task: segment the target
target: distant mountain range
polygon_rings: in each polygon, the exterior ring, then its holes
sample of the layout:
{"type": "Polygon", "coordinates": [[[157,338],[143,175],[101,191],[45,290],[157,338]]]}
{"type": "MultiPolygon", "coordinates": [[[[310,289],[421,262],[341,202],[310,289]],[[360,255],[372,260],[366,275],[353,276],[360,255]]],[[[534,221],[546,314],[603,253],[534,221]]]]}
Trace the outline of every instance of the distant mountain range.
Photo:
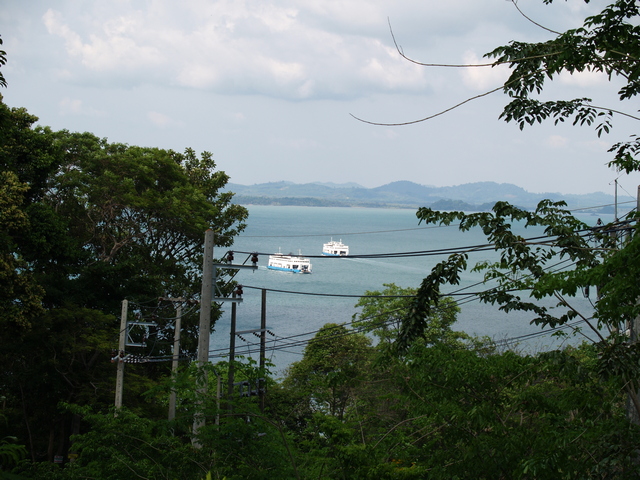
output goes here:
{"type": "MultiPolygon", "coordinates": [[[[614,213],[614,196],[600,192],[580,195],[553,193],[531,193],[513,184],[501,184],[493,182],[479,182],[447,187],[427,186],[408,181],[398,181],[373,188],[366,188],[354,183],[337,184],[331,183],[313,183],[299,184],[284,181],[250,185],[228,184],[225,190],[236,193],[234,199],[236,203],[247,205],[286,205],[370,207],[389,208],[406,208],[429,207],[442,210],[487,211],[498,201],[503,200],[522,208],[533,209],[542,199],[564,200],[570,209],[589,209],[596,213],[614,213]]],[[[618,195],[618,212],[626,212],[635,206],[635,198],[618,195]]]]}

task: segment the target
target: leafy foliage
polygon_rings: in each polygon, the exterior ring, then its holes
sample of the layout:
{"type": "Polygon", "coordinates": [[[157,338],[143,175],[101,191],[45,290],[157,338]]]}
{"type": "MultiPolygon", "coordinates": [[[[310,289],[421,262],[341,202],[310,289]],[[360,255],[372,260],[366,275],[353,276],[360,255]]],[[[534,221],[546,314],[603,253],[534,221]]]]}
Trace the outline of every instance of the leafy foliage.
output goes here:
{"type": "Polygon", "coordinates": [[[27,453],[26,446],[15,444],[15,437],[5,437],[0,442],[0,478],[3,478],[2,471],[6,471],[12,467],[18,464],[26,457],[27,453]]]}
{"type": "MultiPolygon", "coordinates": [[[[107,353],[118,332],[117,317],[122,298],[140,301],[160,296],[190,296],[202,261],[202,231],[214,226],[217,246],[229,246],[244,226],[247,210],[232,203],[232,193],[221,193],[229,178],[216,170],[212,155],[112,144],[89,133],[54,132],[45,127],[33,127],[37,119],[22,109],[11,109],[0,103],[0,296],[2,430],[19,438],[18,443],[0,445],[3,470],[29,455],[14,472],[33,478],[234,478],[405,479],[500,478],[533,479],[638,478],[637,451],[640,429],[625,417],[625,393],[639,412],[640,350],[623,333],[639,315],[640,238],[630,222],[592,229],[570,215],[564,204],[544,201],[532,212],[499,201],[489,213],[418,211],[419,221],[481,229],[499,254],[499,261],[475,266],[498,286],[481,294],[481,300],[504,309],[530,312],[533,322],[553,328],[580,318],[599,339],[596,343],[529,356],[497,351],[452,330],[457,309],[453,300],[442,296],[442,285],[457,284],[469,258],[459,253],[438,264],[416,290],[388,284],[359,301],[353,329],[330,323],[321,329],[279,384],[269,378],[265,402],[230,392],[220,400],[214,386],[224,381],[231,365],[220,363],[213,369],[186,368],[168,382],[166,369],[146,365],[129,369],[128,408],[109,412],[113,374],[107,353]],[[590,318],[573,307],[571,298],[592,288],[599,294],[590,318]],[[166,394],[173,389],[179,398],[176,418],[170,422],[163,420],[166,394]],[[514,224],[544,229],[545,237],[532,242],[515,233],[514,224]],[[61,466],[38,461],[71,452],[78,458],[61,466]],[[192,427],[196,408],[208,421],[194,438],[192,427]],[[359,329],[380,339],[376,348],[359,329]],[[195,388],[208,373],[208,390],[195,388]],[[621,233],[630,235],[622,245],[621,233]]],[[[610,132],[615,110],[592,105],[589,99],[545,101],[535,98],[560,72],[598,71],[627,80],[617,95],[624,101],[638,94],[638,5],[630,0],[617,0],[578,28],[547,42],[529,44],[514,42],[487,55],[513,68],[504,90],[511,98],[501,117],[522,127],[547,120],[594,126],[598,135],[610,132]]],[[[638,136],[613,146],[613,166],[627,172],[637,170],[638,136]]],[[[236,379],[252,381],[268,375],[250,363],[235,363],[236,379]]],[[[7,60],[0,50],[0,67],[7,60]]]]}
{"type": "MultiPolygon", "coordinates": [[[[474,268],[485,272],[485,279],[496,281],[497,285],[478,294],[481,301],[497,305],[505,312],[517,310],[531,313],[533,323],[550,327],[569,325],[571,321],[579,318],[597,339],[597,345],[601,353],[601,370],[624,379],[628,393],[636,398],[635,379],[639,373],[635,346],[629,346],[628,338],[620,336],[617,332],[625,332],[640,313],[637,299],[640,293],[636,284],[638,247],[640,239],[632,234],[621,249],[614,248],[618,242],[621,234],[631,233],[628,224],[592,229],[570,215],[562,203],[543,201],[534,212],[525,211],[502,202],[497,202],[493,212],[467,215],[462,212],[435,212],[429,209],[419,209],[418,217],[426,222],[446,224],[459,220],[459,229],[481,228],[500,254],[500,260],[494,264],[482,263],[474,268]],[[598,296],[593,313],[581,312],[572,304],[571,298],[588,291],[593,286],[597,286],[598,296]],[[544,227],[545,236],[537,241],[528,241],[513,232],[513,222],[518,222],[521,227],[544,227]],[[539,303],[543,299],[554,299],[556,304],[539,303]]],[[[463,267],[456,257],[449,257],[432,272],[436,281],[426,278],[417,294],[414,308],[407,317],[401,333],[409,340],[398,345],[405,350],[416,337],[414,329],[421,319],[414,312],[429,312],[432,307],[431,299],[440,295],[439,285],[452,278],[436,275],[441,271],[452,271],[458,276],[463,267]]]]}
{"type": "MultiPolygon", "coordinates": [[[[497,282],[497,286],[480,294],[481,301],[497,305],[505,312],[517,310],[531,313],[532,322],[548,327],[565,326],[579,318],[597,338],[602,364],[601,369],[624,379],[626,390],[640,414],[636,379],[639,373],[636,350],[619,332],[638,330],[633,325],[640,312],[636,269],[639,245],[633,215],[627,222],[598,229],[590,229],[571,215],[564,204],[544,201],[532,213],[498,201],[491,213],[437,212],[424,208],[419,209],[417,216],[421,222],[447,224],[457,221],[462,231],[479,227],[501,255],[498,263],[477,265],[475,269],[485,271],[485,279],[497,282]],[[573,306],[570,299],[580,293],[589,291],[594,286],[598,296],[592,315],[581,312],[573,306]],[[544,227],[545,238],[536,243],[526,241],[512,231],[515,221],[526,227],[544,227]],[[550,308],[542,299],[554,299],[557,303],[550,308]]],[[[602,72],[610,78],[616,76],[626,82],[617,94],[621,101],[632,99],[640,92],[640,32],[637,21],[640,15],[637,2],[629,0],[616,0],[596,15],[586,18],[583,27],[558,34],[552,40],[535,43],[512,42],[487,54],[498,64],[509,64],[512,76],[504,83],[504,91],[510,98],[501,115],[504,120],[517,122],[520,127],[553,119],[555,123],[573,119],[573,125],[594,125],[599,136],[610,131],[615,110],[592,105],[590,99],[541,101],[538,97],[543,93],[547,85],[561,73],[602,72]]],[[[438,300],[442,284],[457,284],[461,271],[467,268],[466,257],[459,253],[440,263],[422,283],[413,307],[403,322],[397,345],[404,351],[419,337],[424,320],[438,300]]],[[[616,154],[609,165],[627,173],[638,170],[636,155],[639,149],[636,135],[630,141],[616,144],[610,149],[616,154]]]]}
{"type": "MultiPolygon", "coordinates": [[[[33,127],[38,118],[21,109],[13,109],[0,102],[0,287],[2,363],[0,390],[5,397],[9,429],[1,428],[5,435],[15,435],[28,446],[31,458],[53,460],[54,455],[65,455],[70,445],[69,436],[80,432],[82,425],[77,413],[57,409],[60,401],[98,407],[109,405],[113,400],[114,370],[109,360],[117,342],[122,299],[144,303],[162,296],[193,298],[199,292],[204,230],[216,228],[216,246],[231,246],[234,236],[244,228],[248,210],[232,203],[233,193],[221,191],[229,177],[217,169],[210,153],[198,155],[189,148],[184,153],[110,143],[89,133],[55,132],[46,127],[33,127]]],[[[129,367],[128,405],[133,409],[159,412],[155,399],[141,397],[143,392],[167,373],[167,364],[154,363],[129,367]]],[[[185,318],[182,346],[193,346],[194,316],[185,318]]],[[[157,353],[168,353],[169,342],[157,342],[157,353]]]]}
{"type": "Polygon", "coordinates": [[[294,390],[300,395],[299,406],[305,416],[316,411],[343,419],[352,405],[354,389],[363,381],[371,353],[370,340],[362,334],[354,333],[342,325],[327,323],[317,333],[307,346],[302,360],[291,365],[288,371],[285,385],[294,390]]]}
{"type": "MultiPolygon", "coordinates": [[[[585,19],[583,27],[565,32],[548,41],[536,43],[511,42],[507,45],[496,48],[485,56],[495,59],[495,64],[508,64],[511,68],[511,75],[504,85],[504,91],[510,98],[501,115],[504,120],[517,122],[520,128],[553,119],[556,124],[572,118],[573,124],[595,126],[598,136],[610,132],[614,115],[622,113],[613,109],[594,105],[588,97],[569,100],[543,101],[531,97],[542,93],[547,83],[563,72],[572,74],[580,72],[602,72],[610,78],[614,76],[625,82],[618,92],[619,100],[628,100],[640,93],[640,28],[637,23],[640,12],[635,0],[617,0],[606,7],[598,14],[585,19]]],[[[638,139],[634,134],[629,141],[616,144],[609,150],[616,153],[609,165],[625,172],[637,171],[640,165],[635,157],[638,150],[638,139]]],[[[553,0],[545,0],[546,4],[553,0]]]]}
{"type": "MultiPolygon", "coordinates": [[[[383,347],[391,345],[398,337],[402,321],[410,310],[417,291],[415,288],[402,288],[392,284],[384,284],[385,289],[381,291],[366,291],[364,296],[356,303],[356,308],[362,307],[360,313],[354,315],[353,327],[361,330],[365,333],[371,333],[378,337],[383,347]]],[[[428,345],[438,342],[456,342],[465,336],[460,332],[454,332],[450,329],[456,319],[457,314],[460,310],[451,297],[439,299],[438,307],[425,322],[425,331],[420,335],[428,345]]]]}
{"type": "MultiPolygon", "coordinates": [[[[2,66],[6,64],[7,60],[6,52],[4,50],[0,50],[0,66],[2,66]]],[[[7,87],[7,83],[1,71],[0,73],[0,86],[7,87]]],[[[1,46],[3,42],[1,38],[0,37],[0,44],[1,46]]]]}
{"type": "Polygon", "coordinates": [[[624,417],[620,382],[615,377],[604,382],[599,374],[596,348],[592,345],[523,357],[512,352],[493,353],[437,342],[427,347],[411,349],[401,362],[390,360],[383,366],[375,362],[369,363],[370,375],[353,389],[354,407],[341,418],[328,412],[316,411],[310,414],[304,427],[293,430],[300,456],[299,469],[304,478],[446,479],[455,478],[633,478],[638,472],[633,460],[634,443],[640,434],[624,417]]]}

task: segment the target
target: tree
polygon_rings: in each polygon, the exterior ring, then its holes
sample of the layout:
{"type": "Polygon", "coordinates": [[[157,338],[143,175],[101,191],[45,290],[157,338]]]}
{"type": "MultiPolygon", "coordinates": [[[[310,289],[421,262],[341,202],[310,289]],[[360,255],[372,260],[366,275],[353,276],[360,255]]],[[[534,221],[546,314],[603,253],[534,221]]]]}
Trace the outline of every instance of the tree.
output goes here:
{"type": "Polygon", "coordinates": [[[44,291],[35,281],[32,274],[25,267],[24,261],[20,258],[13,255],[15,244],[13,239],[19,231],[28,225],[28,219],[26,214],[22,209],[23,197],[28,188],[25,183],[21,183],[15,174],[9,171],[2,171],[0,175],[0,222],[4,227],[0,235],[0,283],[5,286],[0,293],[0,306],[7,316],[19,325],[27,325],[37,314],[42,313],[41,301],[44,291]]]}
{"type": "MultiPolygon", "coordinates": [[[[590,98],[580,98],[568,100],[540,101],[532,96],[543,92],[546,81],[551,81],[562,72],[574,73],[588,71],[606,73],[610,79],[614,75],[626,82],[618,92],[620,101],[629,100],[640,93],[640,26],[636,25],[640,14],[637,2],[633,0],[616,0],[597,15],[586,18],[583,27],[559,34],[552,40],[536,43],[511,42],[508,46],[500,46],[485,56],[496,59],[494,65],[507,64],[511,67],[511,75],[504,85],[503,91],[511,98],[500,116],[507,122],[516,121],[520,128],[552,119],[556,124],[572,118],[574,125],[595,125],[598,136],[611,130],[614,115],[629,115],[608,107],[592,105],[590,98]]],[[[614,144],[610,151],[616,152],[610,166],[628,173],[640,170],[640,164],[635,156],[640,149],[640,140],[635,135],[628,141],[614,144]]],[[[546,5],[554,0],[543,0],[546,5]]]]}
{"type": "MultiPolygon", "coordinates": [[[[68,450],[70,435],[79,431],[81,421],[76,414],[56,408],[60,401],[82,405],[107,406],[113,401],[114,374],[110,351],[117,345],[121,301],[126,297],[135,304],[166,296],[193,298],[199,287],[204,230],[215,227],[217,246],[231,246],[234,236],[244,228],[247,210],[232,203],[233,193],[221,191],[229,177],[216,169],[210,153],[198,155],[189,148],[184,153],[110,143],[89,133],[55,132],[46,127],[34,127],[37,118],[22,109],[12,109],[0,102],[0,173],[4,181],[0,187],[0,306],[4,307],[0,316],[2,363],[0,391],[6,398],[8,424],[21,427],[6,434],[17,436],[28,445],[31,459],[49,459],[68,450]]],[[[159,410],[137,393],[168,373],[168,363],[147,363],[129,368],[138,381],[128,387],[130,407],[144,406],[147,413],[159,410]]],[[[184,324],[183,343],[187,349],[194,324],[184,324]]],[[[159,342],[155,354],[168,353],[159,342]]]]}
{"type": "MultiPolygon", "coordinates": [[[[639,243],[633,224],[637,216],[630,216],[628,223],[611,225],[598,232],[572,217],[565,204],[542,201],[534,212],[525,211],[503,202],[497,202],[491,213],[468,215],[462,212],[437,212],[427,208],[418,209],[419,222],[447,224],[457,221],[462,231],[479,226],[500,253],[500,262],[476,266],[486,272],[485,279],[498,280],[498,287],[479,295],[482,301],[499,305],[503,311],[520,310],[531,312],[533,322],[548,327],[562,326],[577,318],[582,319],[597,339],[603,373],[623,378],[637,417],[640,412],[638,387],[640,348],[621,333],[629,329],[640,314],[637,263],[639,243]],[[596,286],[598,295],[592,319],[571,306],[570,297],[588,290],[596,286]],[[512,228],[513,222],[520,222],[525,226],[543,226],[549,238],[545,244],[536,245],[515,234],[512,228]],[[562,308],[558,314],[538,302],[545,298],[555,299],[562,308]],[[623,231],[631,235],[631,240],[625,243],[619,241],[623,231]],[[566,262],[561,269],[553,268],[555,262],[566,262]]],[[[619,0],[610,4],[599,14],[586,18],[583,27],[558,34],[552,40],[536,43],[513,42],[495,49],[485,56],[496,59],[492,65],[509,64],[512,74],[502,88],[510,98],[501,115],[503,120],[517,122],[520,128],[547,120],[558,122],[572,119],[574,125],[594,125],[598,136],[610,132],[615,114],[638,119],[615,109],[594,105],[589,98],[542,101],[535,97],[562,72],[596,71],[621,78],[626,84],[617,92],[621,102],[633,99],[640,91],[640,28],[637,21],[640,16],[637,1],[619,0]]],[[[413,309],[404,320],[397,345],[404,350],[421,335],[425,317],[439,301],[441,284],[458,284],[460,272],[467,267],[467,255],[457,254],[438,264],[420,286],[413,309]]],[[[638,137],[632,135],[631,140],[614,144],[610,150],[615,155],[608,165],[628,173],[640,169],[637,154],[640,149],[638,137]]]]}
{"type": "Polygon", "coordinates": [[[377,446],[396,462],[378,463],[379,470],[387,473],[386,478],[519,478],[523,479],[584,478],[633,478],[637,473],[629,456],[638,431],[627,426],[619,408],[619,381],[602,382],[595,367],[597,351],[591,346],[531,356],[521,356],[509,351],[487,355],[478,351],[439,344],[430,348],[412,350],[412,358],[396,381],[407,413],[405,419],[388,428],[377,440],[377,446]]]}
{"type": "Polygon", "coordinates": [[[90,426],[86,433],[76,436],[74,445],[77,457],[74,462],[62,466],[45,463],[25,465],[21,473],[31,478],[73,479],[84,478],[118,479],[129,478],[178,478],[198,480],[204,478],[212,461],[178,436],[172,435],[166,424],[136,415],[124,408],[117,415],[98,413],[87,407],[83,408],[68,406],[90,426]]]}
{"type": "MultiPolygon", "coordinates": [[[[503,86],[464,101],[441,112],[417,120],[394,124],[363,121],[375,125],[405,125],[427,121],[461,106],[474,99],[502,90],[510,99],[499,117],[508,122],[517,122],[520,128],[553,119],[555,124],[572,119],[574,125],[594,125],[598,136],[611,131],[614,115],[640,120],[637,116],[606,106],[593,105],[590,98],[582,98],[541,101],[535,97],[543,92],[546,84],[562,73],[597,72],[605,73],[610,79],[615,76],[626,83],[617,92],[620,101],[630,100],[640,92],[640,27],[636,24],[640,13],[639,7],[634,0],[616,0],[597,14],[586,18],[582,27],[559,33],[537,24],[556,36],[550,40],[536,43],[513,41],[486,54],[485,57],[495,59],[491,64],[468,65],[472,67],[493,67],[506,64],[511,68],[511,75],[503,86]]],[[[640,150],[640,138],[633,134],[629,140],[613,144],[610,150],[615,155],[608,165],[626,173],[640,170],[640,164],[636,156],[640,150]]],[[[396,43],[399,55],[417,65],[430,66],[447,66],[419,62],[406,56],[396,43]]],[[[541,0],[546,4],[551,4],[554,0],[541,0]]],[[[515,7],[519,9],[516,1],[511,0],[515,7]]]]}
{"type": "MultiPolygon", "coordinates": [[[[417,292],[417,288],[401,288],[392,283],[382,285],[386,288],[381,291],[366,291],[364,296],[356,303],[356,308],[362,307],[361,311],[353,316],[353,327],[361,330],[365,333],[372,333],[379,338],[384,349],[397,340],[403,319],[412,307],[413,300],[417,292]]],[[[455,322],[460,309],[451,297],[439,299],[439,307],[429,312],[430,318],[425,318],[422,324],[424,330],[421,335],[427,345],[442,342],[450,342],[455,343],[468,337],[464,333],[452,331],[451,327],[455,322]]]]}
{"type": "MultiPolygon", "coordinates": [[[[295,447],[282,427],[260,412],[258,396],[225,396],[222,408],[218,408],[216,376],[227,377],[229,365],[224,362],[200,368],[194,361],[175,377],[161,382],[147,394],[167,396],[168,390],[175,389],[180,400],[175,418],[168,422],[165,418],[150,418],[147,412],[135,413],[123,406],[115,416],[113,408],[107,412],[75,405],[64,405],[65,409],[75,412],[90,427],[73,438],[76,460],[63,467],[37,464],[26,465],[25,472],[31,478],[57,478],[61,479],[94,478],[175,478],[199,480],[206,478],[235,478],[260,479],[297,477],[294,456],[295,447]],[[196,432],[192,429],[195,409],[201,409],[210,421],[196,432]],[[199,387],[198,377],[203,374],[209,375],[208,387],[204,392],[199,387]],[[194,435],[197,435],[199,448],[193,448],[194,435]],[[231,402],[234,409],[228,408],[231,402]]],[[[256,377],[264,377],[264,371],[253,362],[235,362],[237,380],[249,380],[254,386],[256,377]]]]}
{"type": "Polygon", "coordinates": [[[343,325],[326,323],[316,334],[305,348],[303,359],[292,364],[289,368],[284,383],[285,387],[295,390],[301,395],[299,407],[304,415],[314,412],[320,412],[343,419],[352,403],[355,389],[364,379],[371,352],[370,341],[366,336],[349,330],[343,325]]]}
{"type": "MultiPolygon", "coordinates": [[[[243,221],[247,215],[246,209],[231,203],[232,193],[219,193],[229,179],[225,172],[216,172],[212,155],[205,151],[199,159],[193,150],[187,149],[184,154],[158,149],[111,144],[90,134],[74,134],[63,131],[54,134],[54,145],[65,157],[61,170],[47,190],[46,203],[58,213],[69,218],[68,228],[74,232],[87,257],[82,266],[87,276],[96,275],[102,278],[105,268],[120,271],[129,284],[108,287],[113,300],[119,302],[125,295],[116,289],[156,292],[169,296],[185,296],[196,290],[194,282],[201,267],[201,251],[203,231],[215,226],[217,246],[230,246],[236,233],[244,227],[243,221]]],[[[104,300],[104,290],[99,294],[104,300]]]]}

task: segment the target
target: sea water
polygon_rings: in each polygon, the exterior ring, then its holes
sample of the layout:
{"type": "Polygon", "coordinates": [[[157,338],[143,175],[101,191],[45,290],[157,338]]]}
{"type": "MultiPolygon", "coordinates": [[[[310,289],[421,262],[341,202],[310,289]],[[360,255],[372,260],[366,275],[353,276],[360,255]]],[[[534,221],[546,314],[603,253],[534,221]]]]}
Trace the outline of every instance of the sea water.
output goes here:
{"type": "MultiPolygon", "coordinates": [[[[330,322],[349,325],[357,310],[354,306],[367,291],[384,290],[384,284],[393,283],[401,287],[417,287],[437,263],[446,259],[452,247],[469,251],[469,267],[480,261],[498,259],[496,251],[477,248],[488,243],[480,228],[461,233],[456,226],[419,225],[415,209],[395,209],[275,206],[249,206],[248,226],[230,249],[215,249],[214,256],[219,259],[229,250],[235,251],[234,263],[251,264],[248,255],[237,252],[258,252],[258,270],[239,270],[234,280],[243,285],[243,300],[236,308],[236,331],[252,331],[260,328],[262,291],[266,290],[267,358],[273,365],[272,372],[280,375],[289,364],[301,359],[306,344],[323,325],[330,322]],[[313,269],[313,274],[298,274],[267,269],[268,254],[279,252],[310,257],[313,269]],[[323,244],[331,240],[340,240],[349,247],[351,257],[327,257],[321,255],[323,244]],[[380,258],[376,255],[415,252],[415,256],[380,258]],[[373,255],[373,258],[357,258],[356,255],[373,255]]],[[[460,304],[461,310],[454,328],[472,335],[484,336],[522,350],[537,351],[558,346],[560,342],[580,342],[583,336],[562,340],[538,326],[531,324],[532,314],[519,312],[503,313],[497,307],[480,303],[473,294],[491,286],[482,282],[483,275],[469,270],[462,273],[460,285],[442,287],[443,293],[453,293],[460,304]]],[[[210,356],[213,362],[228,356],[230,340],[230,303],[224,303],[224,312],[211,337],[210,356]]],[[[236,337],[236,355],[258,358],[259,338],[255,333],[245,333],[236,337]]],[[[572,303],[588,316],[592,310],[589,298],[574,298],[572,303]]],[[[521,233],[526,239],[542,235],[541,229],[522,229],[521,233]]],[[[595,225],[597,217],[583,219],[595,225]]]]}

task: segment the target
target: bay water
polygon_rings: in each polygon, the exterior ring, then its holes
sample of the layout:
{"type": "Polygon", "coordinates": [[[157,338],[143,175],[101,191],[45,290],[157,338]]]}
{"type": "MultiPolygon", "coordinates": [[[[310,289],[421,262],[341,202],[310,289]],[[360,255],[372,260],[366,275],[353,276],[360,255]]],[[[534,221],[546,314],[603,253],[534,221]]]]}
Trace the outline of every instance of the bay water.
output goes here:
{"type": "MultiPolygon", "coordinates": [[[[367,291],[384,290],[384,284],[393,283],[402,287],[417,287],[437,263],[446,259],[448,254],[438,250],[469,247],[469,266],[481,261],[498,259],[494,250],[473,251],[474,247],[488,243],[480,228],[461,233],[456,226],[425,226],[418,223],[415,210],[359,208],[276,206],[249,206],[248,226],[230,249],[236,252],[259,252],[258,270],[240,270],[235,279],[244,287],[243,301],[237,305],[236,328],[238,332],[260,329],[262,291],[266,289],[267,359],[273,364],[272,373],[280,376],[289,364],[301,359],[306,344],[325,323],[349,324],[357,310],[354,306],[367,291]],[[298,254],[311,259],[313,274],[298,274],[267,269],[268,255],[277,252],[298,254]],[[391,258],[326,257],[321,255],[323,243],[337,239],[349,246],[351,255],[373,255],[412,252],[426,252],[415,256],[391,258]]],[[[471,294],[491,287],[482,283],[482,273],[463,272],[460,285],[443,287],[443,293],[455,293],[462,309],[454,328],[472,335],[486,336],[524,351],[533,352],[557,347],[561,342],[576,343],[583,340],[583,335],[561,340],[531,323],[532,315],[518,312],[505,314],[493,306],[481,303],[471,294]]],[[[224,312],[211,337],[210,355],[214,362],[229,355],[231,303],[223,303],[224,312]]],[[[236,336],[236,355],[258,359],[259,339],[253,332],[236,336]]],[[[588,316],[592,310],[589,299],[579,297],[571,302],[588,316]]],[[[542,236],[541,230],[522,229],[523,238],[542,236]]],[[[248,254],[236,253],[234,263],[248,263],[248,254]]],[[[226,252],[216,248],[215,257],[220,259],[226,252]]],[[[595,224],[597,217],[584,218],[587,223],[595,224]]]]}

